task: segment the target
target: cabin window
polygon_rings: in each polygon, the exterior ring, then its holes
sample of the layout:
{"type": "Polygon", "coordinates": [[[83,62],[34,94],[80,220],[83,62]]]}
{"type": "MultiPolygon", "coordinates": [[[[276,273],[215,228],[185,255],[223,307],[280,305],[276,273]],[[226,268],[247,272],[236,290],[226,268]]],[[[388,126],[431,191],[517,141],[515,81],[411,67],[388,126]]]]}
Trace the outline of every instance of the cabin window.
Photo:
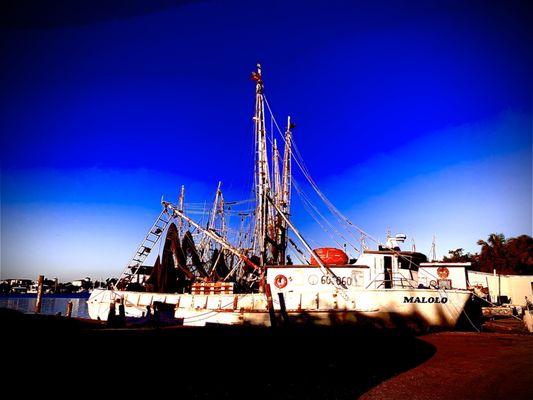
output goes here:
{"type": "Polygon", "coordinates": [[[418,266],[416,263],[416,261],[409,257],[399,257],[399,261],[398,259],[400,269],[404,269],[409,270],[418,271],[418,266]]]}

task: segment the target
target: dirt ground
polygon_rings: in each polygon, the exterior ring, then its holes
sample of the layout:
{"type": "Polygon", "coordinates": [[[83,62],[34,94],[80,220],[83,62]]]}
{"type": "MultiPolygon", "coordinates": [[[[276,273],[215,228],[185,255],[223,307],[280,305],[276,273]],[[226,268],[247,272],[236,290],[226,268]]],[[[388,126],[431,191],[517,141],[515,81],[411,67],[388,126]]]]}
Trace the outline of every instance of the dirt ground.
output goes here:
{"type": "Polygon", "coordinates": [[[533,335],[449,332],[419,336],[386,330],[372,330],[340,328],[292,327],[277,330],[249,327],[221,327],[199,328],[169,327],[141,329],[107,329],[97,322],[49,316],[27,315],[0,308],[2,390],[8,387],[25,392],[34,389],[47,393],[51,390],[55,398],[73,398],[72,394],[112,394],[121,398],[137,398],[143,393],[152,399],[165,396],[174,399],[329,399],[533,399],[533,335]]]}
{"type": "Polygon", "coordinates": [[[419,338],[436,348],[435,355],[416,367],[384,381],[361,396],[360,400],[401,399],[415,399],[419,400],[440,399],[533,399],[533,335],[524,335],[493,333],[446,332],[427,335],[419,338]]]}

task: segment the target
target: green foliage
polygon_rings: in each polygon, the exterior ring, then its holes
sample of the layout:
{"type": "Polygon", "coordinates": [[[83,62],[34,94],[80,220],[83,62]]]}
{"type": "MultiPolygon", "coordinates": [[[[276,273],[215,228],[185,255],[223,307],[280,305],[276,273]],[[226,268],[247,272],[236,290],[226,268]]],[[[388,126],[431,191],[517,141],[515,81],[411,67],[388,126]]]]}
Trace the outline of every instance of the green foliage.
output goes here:
{"type": "Polygon", "coordinates": [[[464,253],[464,249],[463,248],[459,248],[454,250],[449,250],[449,256],[444,256],[443,261],[448,262],[475,262],[475,257],[477,256],[476,254],[472,255],[471,253],[464,253]]]}
{"type": "Polygon", "coordinates": [[[471,262],[473,270],[492,273],[494,269],[501,274],[533,275],[533,238],[527,235],[521,235],[517,237],[506,239],[503,234],[491,233],[486,240],[480,240],[476,243],[481,246],[481,250],[479,254],[464,253],[464,249],[460,248],[455,250],[450,250],[449,255],[444,257],[442,261],[449,262],[471,262]]]}

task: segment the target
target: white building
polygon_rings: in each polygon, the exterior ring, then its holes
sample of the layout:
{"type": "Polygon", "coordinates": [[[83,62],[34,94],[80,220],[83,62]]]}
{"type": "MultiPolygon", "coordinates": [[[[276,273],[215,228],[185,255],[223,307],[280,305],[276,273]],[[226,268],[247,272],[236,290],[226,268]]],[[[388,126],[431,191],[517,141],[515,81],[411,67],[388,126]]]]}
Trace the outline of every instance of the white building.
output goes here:
{"type": "Polygon", "coordinates": [[[499,296],[506,296],[511,304],[515,305],[526,306],[526,297],[533,302],[533,275],[506,275],[494,273],[488,273],[469,270],[471,263],[454,263],[432,262],[430,263],[421,263],[418,275],[418,283],[428,287],[433,286],[438,286],[443,281],[448,281],[451,288],[458,289],[472,289],[476,287],[484,290],[484,292],[489,294],[492,302],[497,302],[499,296]]]}
{"type": "Polygon", "coordinates": [[[471,286],[475,286],[479,285],[488,289],[492,301],[496,301],[499,296],[507,296],[511,304],[525,306],[526,304],[526,296],[531,302],[533,299],[533,275],[504,275],[493,273],[493,274],[475,271],[468,271],[468,278],[471,286]]]}

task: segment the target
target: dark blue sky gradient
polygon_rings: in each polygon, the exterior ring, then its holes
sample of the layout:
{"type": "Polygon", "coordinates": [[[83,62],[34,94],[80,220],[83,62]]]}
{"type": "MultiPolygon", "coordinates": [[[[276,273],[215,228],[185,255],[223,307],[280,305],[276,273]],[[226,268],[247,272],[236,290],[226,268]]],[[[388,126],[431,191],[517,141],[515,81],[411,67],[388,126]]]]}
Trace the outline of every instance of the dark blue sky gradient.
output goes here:
{"type": "MultiPolygon", "coordinates": [[[[91,13],[80,6],[84,19],[67,13],[61,17],[19,14],[2,32],[2,90],[0,94],[1,163],[3,178],[2,264],[25,265],[25,261],[3,253],[16,250],[16,242],[4,242],[5,232],[17,208],[30,203],[44,208],[67,201],[81,207],[97,204],[150,207],[157,213],[158,192],[173,195],[182,182],[197,186],[196,196],[203,199],[220,178],[236,196],[245,196],[251,186],[253,90],[249,75],[257,61],[262,62],[267,96],[281,123],[289,113],[296,123],[295,139],[316,181],[328,188],[333,201],[346,212],[393,187],[461,165],[466,170],[493,157],[503,160],[516,154],[516,169],[509,172],[526,193],[517,207],[525,207],[526,224],[484,226],[471,234],[473,243],[456,243],[467,248],[489,232],[481,229],[508,229],[509,233],[531,233],[531,11],[525,2],[428,2],[424,1],[354,2],[190,2],[174,6],[166,0],[157,11],[132,16],[119,9],[91,13]],[[334,186],[337,179],[359,183],[356,191],[348,193],[334,186]],[[64,182],[91,175],[85,185],[69,185],[64,182]],[[110,175],[105,186],[96,178],[110,175]],[[143,183],[131,186],[140,175],[143,183]],[[386,172],[398,168],[402,173],[386,172]]],[[[132,252],[148,221],[144,221],[134,237],[120,239],[132,252]]],[[[50,258],[50,272],[66,268],[50,258]]],[[[127,263],[127,255],[117,255],[116,265],[127,263]]],[[[75,212],[68,205],[61,207],[65,216],[75,212]]],[[[365,226],[381,233],[387,226],[365,226]]],[[[407,206],[401,213],[416,213],[407,206]]],[[[364,222],[372,225],[372,218],[365,217],[364,222]]]]}

